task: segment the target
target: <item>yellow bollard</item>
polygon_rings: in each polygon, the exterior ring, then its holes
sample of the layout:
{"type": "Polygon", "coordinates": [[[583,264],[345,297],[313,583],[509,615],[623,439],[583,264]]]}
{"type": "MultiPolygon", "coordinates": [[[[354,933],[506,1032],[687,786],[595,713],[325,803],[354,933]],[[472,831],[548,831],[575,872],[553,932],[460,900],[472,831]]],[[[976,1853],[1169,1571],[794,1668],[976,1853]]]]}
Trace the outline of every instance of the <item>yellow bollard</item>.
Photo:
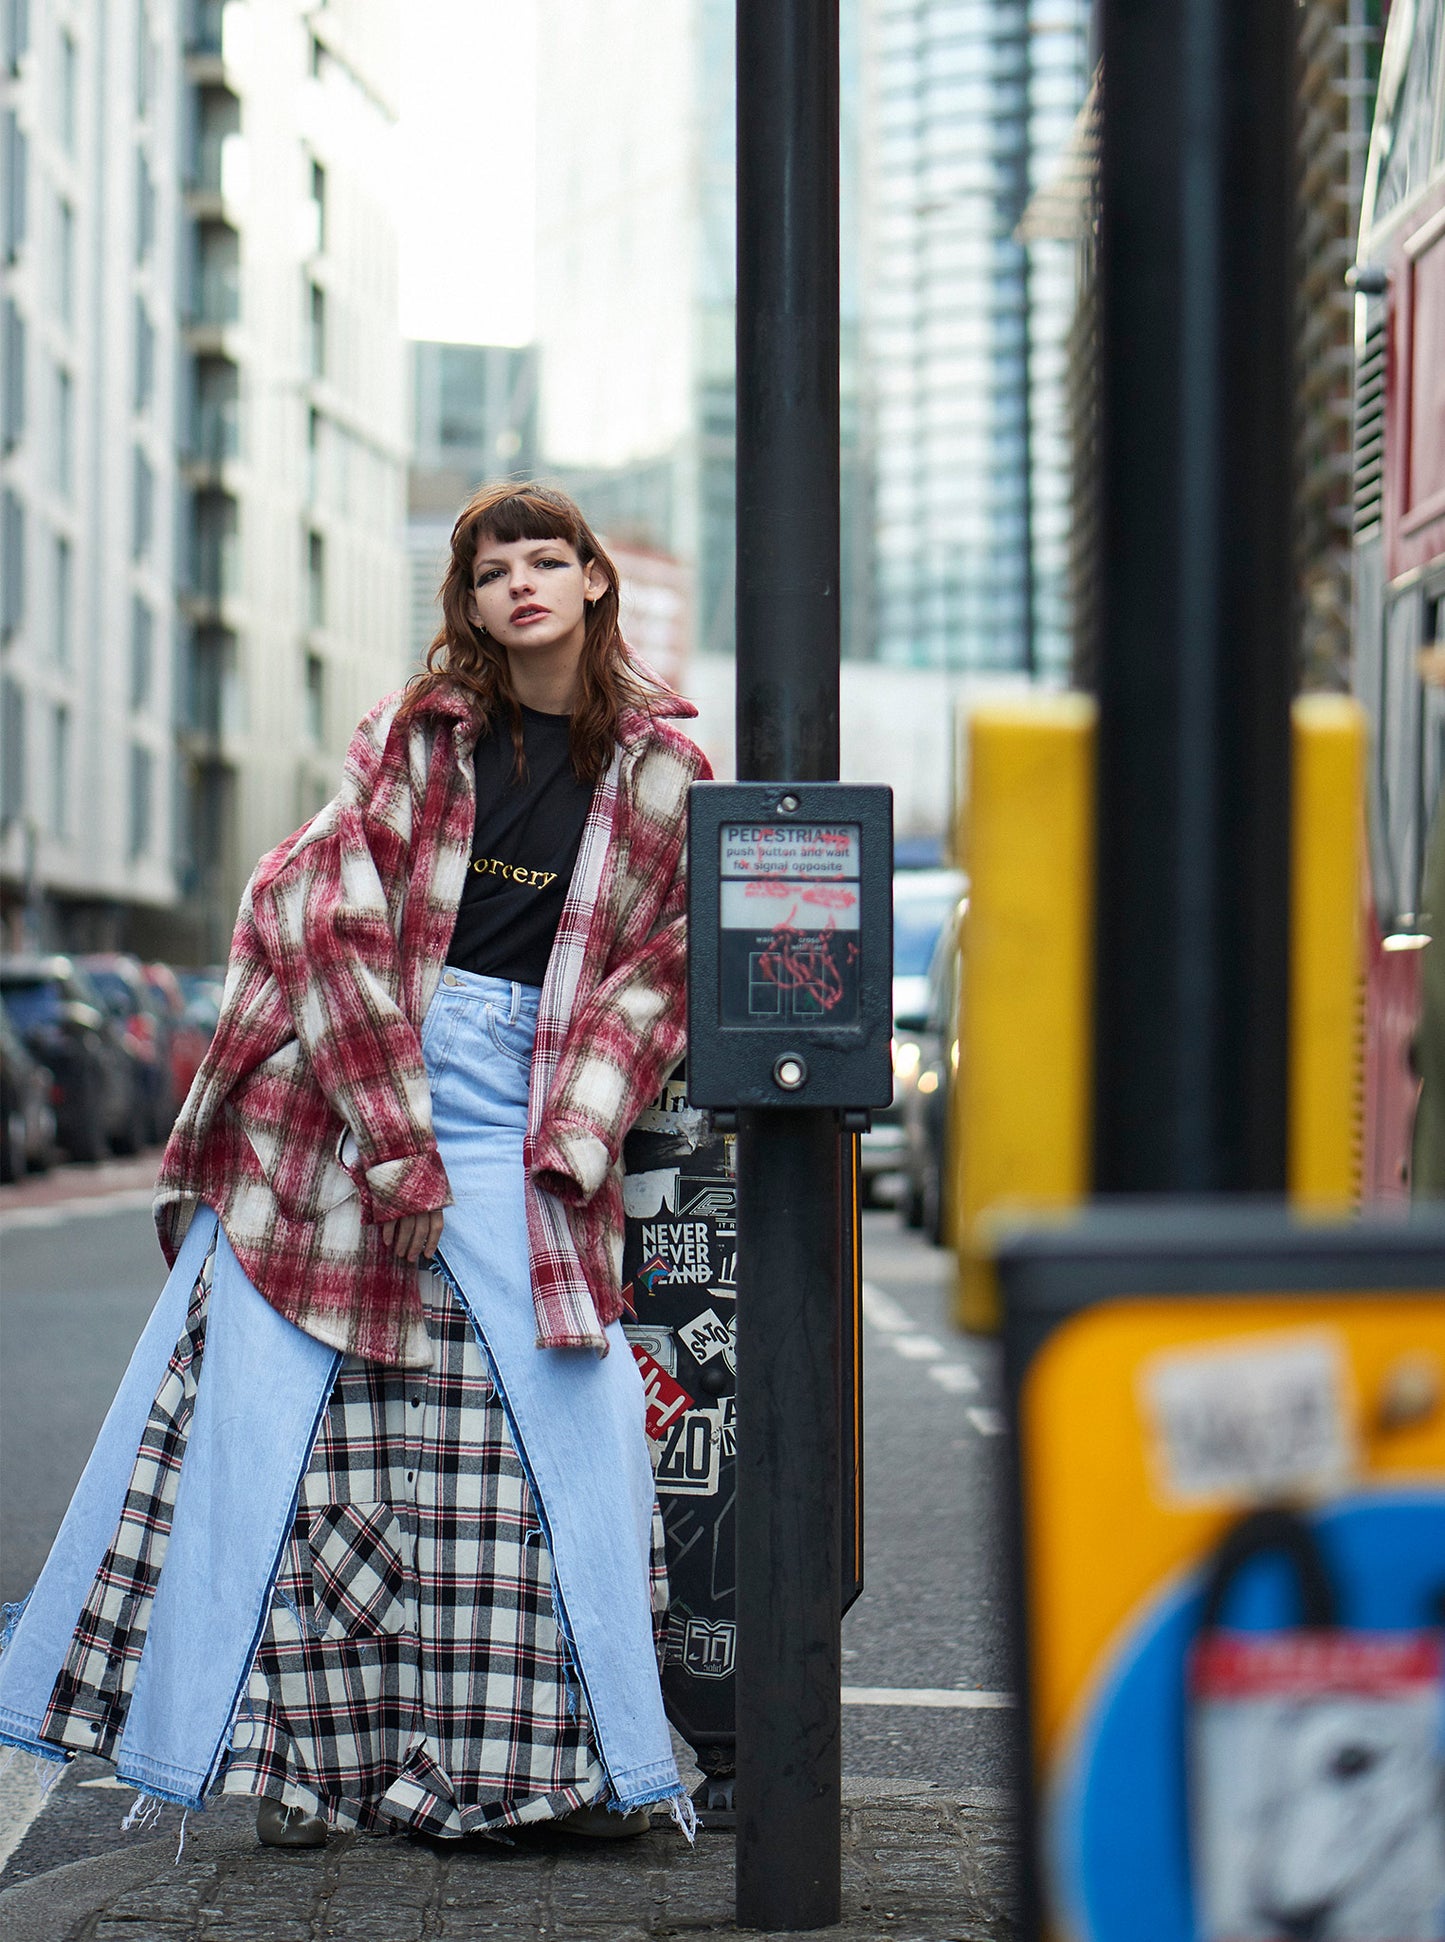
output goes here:
{"type": "Polygon", "coordinates": [[[1348,1214],[1359,1194],[1362,1123],[1362,910],[1366,717],[1359,703],[1346,696],[1319,694],[1296,699],[1292,719],[1293,781],[1289,1057],[1288,1178],[1289,1195],[1301,1212],[1348,1214]]]}
{"type": "MultiPolygon", "coordinates": [[[[971,883],[962,930],[962,963],[949,1128],[949,1228],[958,1252],[956,1319],[966,1329],[992,1333],[1000,1322],[988,1231],[995,1215],[1063,1211],[1089,1194],[1092,1041],[1093,783],[1095,708],[1089,697],[1064,693],[980,704],[969,723],[968,801],[960,810],[958,841],[971,883]]],[[[1299,697],[1292,713],[1292,828],[1287,1180],[1290,1198],[1302,1213],[1347,1215],[1358,1201],[1360,1166],[1362,1055],[1361,1036],[1365,722],[1359,703],[1341,695],[1299,697]]]]}
{"type": "Polygon", "coordinates": [[[1080,694],[1035,694],[981,703],[969,719],[969,801],[963,824],[970,898],[963,924],[962,975],[950,1115],[953,1232],[958,1250],[957,1319],[968,1330],[994,1330],[998,1325],[998,1298],[987,1250],[987,1218],[1002,1211],[1060,1209],[1075,1205],[1089,1191],[1092,1029],[1093,795],[1094,702],[1080,694]]]}

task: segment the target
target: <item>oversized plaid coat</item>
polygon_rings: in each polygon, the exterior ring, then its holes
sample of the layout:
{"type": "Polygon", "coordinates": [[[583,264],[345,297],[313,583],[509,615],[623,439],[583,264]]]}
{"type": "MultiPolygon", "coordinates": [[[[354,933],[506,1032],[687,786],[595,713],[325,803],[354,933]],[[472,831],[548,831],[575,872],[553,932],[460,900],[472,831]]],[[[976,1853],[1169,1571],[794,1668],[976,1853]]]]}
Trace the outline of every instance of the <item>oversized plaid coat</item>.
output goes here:
{"type": "MultiPolygon", "coordinates": [[[[431,1361],[416,1268],[396,1261],[381,1245],[380,1223],[448,1204],[451,1195],[434,1136],[419,1031],[445,961],[470,855],[475,819],[475,715],[463,690],[444,689],[403,723],[397,694],[378,705],[355,731],[339,792],[308,824],[261,859],[245,891],[233,939],[218,1028],[164,1153],[154,1209],[162,1247],[172,1263],[198,1205],[214,1207],[249,1278],[279,1312],[320,1341],[374,1362],[421,1368],[431,1361]]],[[[621,1142],[685,1045],[685,806],[689,783],[710,773],[703,755],[672,723],[692,705],[664,693],[649,714],[628,713],[608,773],[596,788],[539,1006],[524,1157],[530,1252],[539,1346],[606,1346],[601,1327],[621,1315],[621,1142]]]]}

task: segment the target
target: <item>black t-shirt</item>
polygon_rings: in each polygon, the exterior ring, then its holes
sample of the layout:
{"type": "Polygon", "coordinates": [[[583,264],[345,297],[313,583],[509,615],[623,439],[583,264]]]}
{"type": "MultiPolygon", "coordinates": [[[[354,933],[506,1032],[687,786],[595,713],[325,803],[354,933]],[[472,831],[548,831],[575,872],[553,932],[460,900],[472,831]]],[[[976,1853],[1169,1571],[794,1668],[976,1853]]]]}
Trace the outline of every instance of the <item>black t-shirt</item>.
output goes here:
{"type": "Polygon", "coordinates": [[[459,969],[541,986],[559,925],[594,787],[577,779],[570,762],[570,718],[522,708],[526,777],[518,782],[510,723],[504,717],[479,738],[474,755],[477,804],[472,856],[446,961],[459,969]]]}

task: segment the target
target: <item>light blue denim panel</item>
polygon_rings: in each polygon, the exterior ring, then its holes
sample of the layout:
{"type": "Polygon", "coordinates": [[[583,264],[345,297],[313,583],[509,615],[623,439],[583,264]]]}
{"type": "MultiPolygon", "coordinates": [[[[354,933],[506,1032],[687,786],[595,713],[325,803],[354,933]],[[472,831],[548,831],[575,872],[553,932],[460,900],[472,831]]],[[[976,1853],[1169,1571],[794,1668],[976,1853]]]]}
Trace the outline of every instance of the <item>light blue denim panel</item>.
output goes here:
{"type": "Polygon", "coordinates": [[[561,1624],[585,1693],[598,1749],[619,1807],[626,1809],[678,1796],[681,1788],[662,1702],[652,1631],[650,1571],[654,1485],[645,1436],[643,1384],[620,1324],[608,1328],[609,1352],[537,1348],[521,1165],[528,1077],[538,994],[534,988],[448,969],[436,991],[423,1034],[437,1138],[455,1199],[445,1212],[440,1252],[445,1270],[469,1308],[490,1364],[552,1553],[561,1624]]]}
{"type": "Polygon", "coordinates": [[[0,1656],[0,1741],[54,1758],[64,1757],[38,1737],[55,1681],[69,1652],[74,1629],[117,1528],[150,1410],[185,1322],[192,1290],[216,1231],[216,1215],[203,1208],[195,1216],[165,1286],[135,1348],[39,1578],[0,1656]]]}
{"type": "Polygon", "coordinates": [[[342,1357],[280,1316],[250,1282],[222,1230],[218,1238],[202,1368],[175,1504],[172,1528],[116,1760],[117,1775],[148,1793],[198,1807],[215,1775],[266,1619],[279,1559],[293,1522],[299,1479],[306,1469],[342,1357]]]}

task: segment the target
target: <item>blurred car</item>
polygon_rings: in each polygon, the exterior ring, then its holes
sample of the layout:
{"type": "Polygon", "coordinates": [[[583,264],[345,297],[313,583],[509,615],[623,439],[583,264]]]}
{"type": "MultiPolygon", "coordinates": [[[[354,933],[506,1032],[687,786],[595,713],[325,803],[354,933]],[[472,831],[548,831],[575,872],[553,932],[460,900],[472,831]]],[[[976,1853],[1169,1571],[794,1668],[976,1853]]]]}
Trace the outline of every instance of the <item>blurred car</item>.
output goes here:
{"type": "Polygon", "coordinates": [[[963,873],[950,867],[896,870],[893,881],[893,929],[894,1097],[890,1106],[873,1112],[871,1128],[861,1140],[861,1185],[864,1204],[875,1204],[880,1177],[903,1172],[907,1158],[907,1138],[903,1122],[900,1069],[906,1086],[916,1069],[909,1046],[916,1046],[919,1023],[928,1006],[928,970],[939,934],[967,886],[963,873]],[[898,1021],[913,1021],[907,1030],[898,1021]]]}
{"type": "Polygon", "coordinates": [[[927,1001],[921,1014],[907,1015],[898,1023],[915,1029],[895,1042],[895,1084],[906,1140],[906,1189],[900,1208],[907,1225],[921,1227],[934,1246],[943,1243],[946,1149],[952,1083],[959,967],[958,927],[967,905],[964,897],[938,936],[927,980],[927,1001]]]}
{"type": "Polygon", "coordinates": [[[117,1027],[134,1072],[141,1144],[151,1144],[164,1140],[176,1115],[176,1102],[170,1063],[171,1021],[162,1001],[146,979],[139,959],[124,953],[103,953],[83,955],[77,962],[90,978],[117,1027]]]}
{"type": "Polygon", "coordinates": [[[181,976],[168,964],[155,962],[142,965],[142,973],[158,1004],[163,1008],[168,1024],[172,1099],[177,1107],[186,1098],[214,1031],[214,1019],[210,1019],[208,1007],[198,1012],[188,1003],[181,976]]]}
{"type": "Polygon", "coordinates": [[[134,1065],[99,992],[81,967],[67,956],[0,958],[0,998],[27,1050],[53,1071],[58,1091],[56,1105],[60,1143],[73,1160],[100,1160],[110,1150],[125,1155],[139,1150],[142,1134],[134,1065]]]}
{"type": "Polygon", "coordinates": [[[224,970],[218,967],[196,970],[178,970],[176,974],[186,1005],[186,1018],[204,1036],[208,1047],[218,1023],[224,984],[224,970]]]}
{"type": "Polygon", "coordinates": [[[17,1033],[4,1008],[0,1004],[0,1182],[12,1183],[30,1172],[47,1172],[56,1157],[57,1121],[55,1106],[56,1081],[50,1069],[34,1058],[17,1033]]]}

